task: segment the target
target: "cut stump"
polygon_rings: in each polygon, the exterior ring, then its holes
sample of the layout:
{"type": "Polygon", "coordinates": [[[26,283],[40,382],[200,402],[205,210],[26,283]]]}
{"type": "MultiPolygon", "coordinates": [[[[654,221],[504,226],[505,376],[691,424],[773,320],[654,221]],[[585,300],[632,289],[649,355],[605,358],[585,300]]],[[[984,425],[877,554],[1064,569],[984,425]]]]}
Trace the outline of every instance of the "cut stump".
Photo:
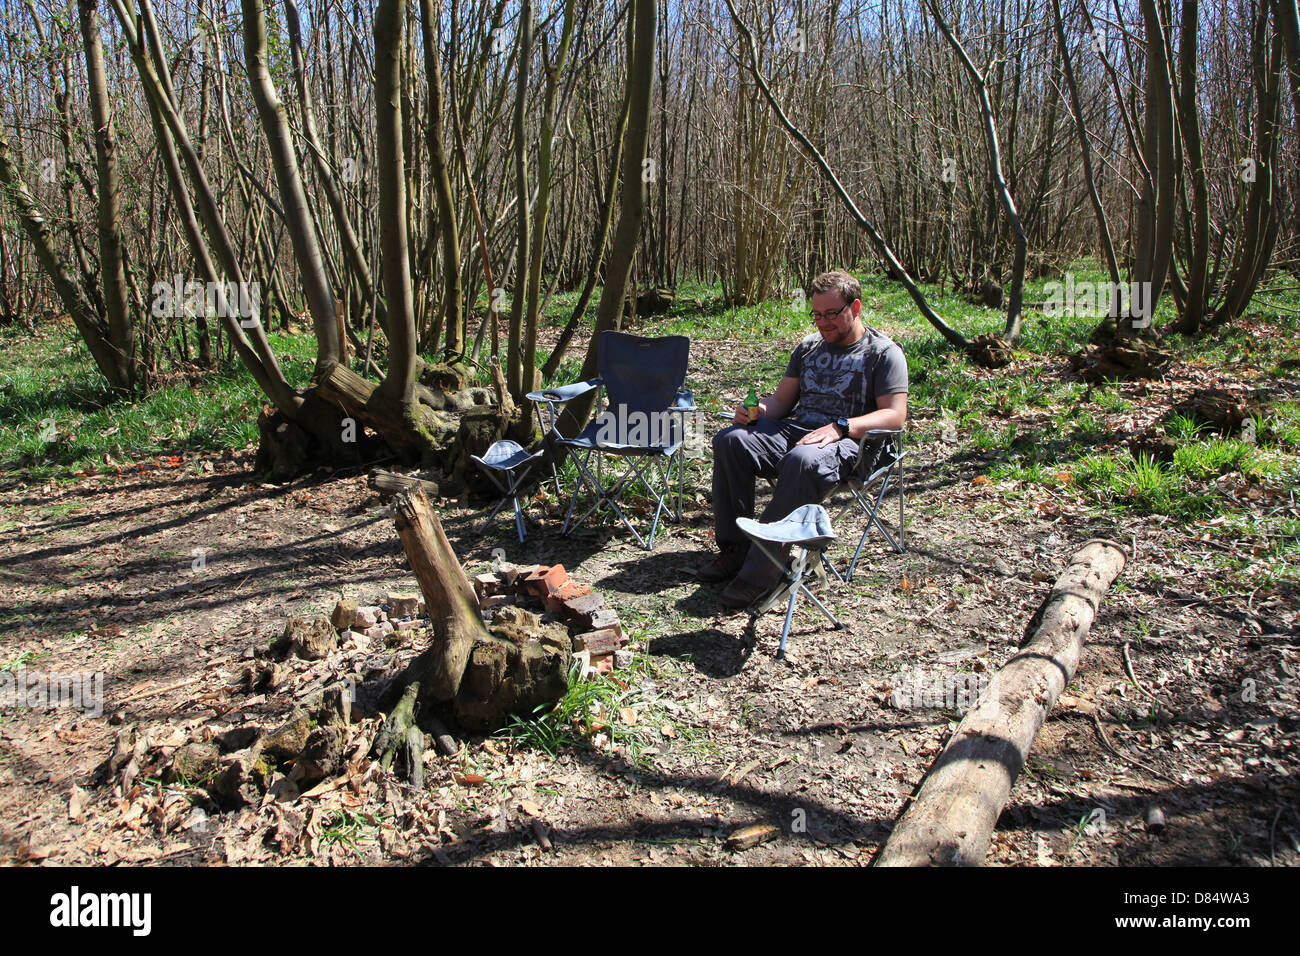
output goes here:
{"type": "Polygon", "coordinates": [[[433,627],[429,645],[395,678],[393,686],[401,689],[402,702],[392,710],[374,751],[388,763],[407,742],[410,727],[420,724],[438,728],[436,717],[449,715],[463,728],[485,731],[504,725],[511,715],[529,714],[540,705],[559,700],[567,690],[572,650],[566,627],[539,623],[529,630],[501,625],[490,627],[481,618],[474,589],[460,564],[424,492],[418,489],[398,493],[393,503],[395,526],[422,592],[433,627]]]}

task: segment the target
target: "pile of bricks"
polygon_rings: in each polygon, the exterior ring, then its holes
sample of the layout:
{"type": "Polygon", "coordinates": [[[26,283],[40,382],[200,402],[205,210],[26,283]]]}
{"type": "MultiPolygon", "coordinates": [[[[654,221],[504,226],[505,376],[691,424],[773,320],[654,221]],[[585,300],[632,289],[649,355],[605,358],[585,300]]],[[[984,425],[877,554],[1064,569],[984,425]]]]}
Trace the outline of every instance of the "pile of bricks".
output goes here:
{"type": "Polygon", "coordinates": [[[562,565],[547,566],[517,565],[502,563],[493,572],[474,576],[473,582],[480,607],[484,612],[501,605],[539,602],[549,616],[567,626],[572,637],[574,655],[582,664],[584,677],[594,674],[606,674],[631,664],[632,653],[624,648],[628,641],[616,612],[589,586],[573,582],[562,565]]]}
{"type": "Polygon", "coordinates": [[[345,600],[338,601],[331,616],[331,623],[340,634],[340,640],[345,644],[352,638],[363,637],[370,641],[383,641],[391,635],[415,630],[424,626],[425,603],[418,595],[392,593],[387,595],[384,605],[358,605],[355,601],[345,600]]]}

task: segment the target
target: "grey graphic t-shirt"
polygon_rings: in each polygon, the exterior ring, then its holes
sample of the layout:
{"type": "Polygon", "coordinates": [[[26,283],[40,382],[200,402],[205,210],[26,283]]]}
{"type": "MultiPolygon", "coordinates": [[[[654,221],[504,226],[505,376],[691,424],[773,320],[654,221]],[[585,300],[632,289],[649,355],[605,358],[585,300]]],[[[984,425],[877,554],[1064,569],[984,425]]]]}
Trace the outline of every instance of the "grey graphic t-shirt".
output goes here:
{"type": "Polygon", "coordinates": [[[855,417],[877,409],[876,396],[908,392],[909,385],[906,360],[900,347],[888,337],[868,327],[862,339],[847,347],[833,347],[826,344],[819,332],[805,337],[794,350],[784,375],[800,378],[799,399],[793,416],[796,424],[811,429],[830,423],[841,417],[855,417]]]}

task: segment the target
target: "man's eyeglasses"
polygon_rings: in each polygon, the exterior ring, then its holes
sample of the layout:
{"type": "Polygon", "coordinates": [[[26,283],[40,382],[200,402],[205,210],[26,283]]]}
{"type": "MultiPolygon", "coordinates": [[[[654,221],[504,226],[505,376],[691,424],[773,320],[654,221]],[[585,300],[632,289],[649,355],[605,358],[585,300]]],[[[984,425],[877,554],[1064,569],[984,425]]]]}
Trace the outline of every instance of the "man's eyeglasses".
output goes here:
{"type": "Polygon", "coordinates": [[[834,321],[850,306],[847,304],[832,312],[823,313],[815,311],[809,311],[809,317],[816,322],[822,322],[820,321],[830,322],[834,321]]]}

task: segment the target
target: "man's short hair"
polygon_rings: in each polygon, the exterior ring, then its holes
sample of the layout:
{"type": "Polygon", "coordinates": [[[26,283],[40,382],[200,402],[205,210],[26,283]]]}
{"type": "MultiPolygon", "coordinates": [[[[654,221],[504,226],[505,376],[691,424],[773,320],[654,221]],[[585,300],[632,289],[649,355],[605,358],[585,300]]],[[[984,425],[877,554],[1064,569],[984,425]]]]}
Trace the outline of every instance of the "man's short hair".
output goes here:
{"type": "Polygon", "coordinates": [[[845,271],[838,270],[824,273],[815,278],[811,284],[810,289],[811,295],[815,295],[835,291],[840,293],[846,306],[861,298],[861,287],[859,281],[845,271]]]}

